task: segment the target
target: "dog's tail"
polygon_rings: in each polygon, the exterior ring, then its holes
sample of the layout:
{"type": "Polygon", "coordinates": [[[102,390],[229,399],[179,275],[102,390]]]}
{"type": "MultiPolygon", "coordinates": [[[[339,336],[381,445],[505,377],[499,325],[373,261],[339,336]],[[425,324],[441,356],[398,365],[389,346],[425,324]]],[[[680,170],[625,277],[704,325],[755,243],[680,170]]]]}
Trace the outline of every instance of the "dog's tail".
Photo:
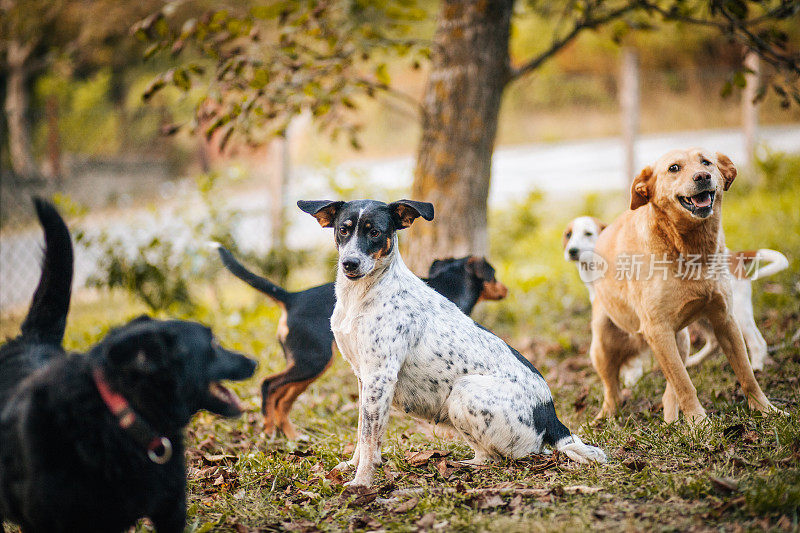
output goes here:
{"type": "Polygon", "coordinates": [[[602,463],[608,462],[606,455],[601,448],[585,444],[578,436],[573,433],[558,419],[552,399],[550,401],[537,407],[538,412],[536,418],[547,422],[544,428],[544,442],[551,445],[574,461],[581,463],[595,462],[602,463]]]}
{"type": "Polygon", "coordinates": [[[558,440],[555,446],[557,450],[561,452],[574,461],[581,463],[595,462],[600,463],[607,463],[607,458],[605,452],[598,447],[586,444],[575,434],[571,434],[558,440]]]}
{"type": "Polygon", "coordinates": [[[73,250],[68,228],[54,206],[38,197],[34,201],[38,218],[44,231],[45,245],[41,276],[28,313],[21,327],[22,337],[60,346],[63,339],[70,302],[73,271],[73,250]]]}
{"type": "Polygon", "coordinates": [[[218,243],[212,243],[213,247],[217,248],[219,254],[225,267],[234,275],[254,288],[272,298],[283,303],[288,303],[292,294],[263,277],[257,275],[250,271],[235,258],[230,251],[218,243]]]}
{"type": "Polygon", "coordinates": [[[755,280],[770,276],[789,267],[789,262],[785,255],[775,250],[767,249],[759,249],[756,254],[756,261],[754,270],[749,277],[751,280],[755,280]]]}

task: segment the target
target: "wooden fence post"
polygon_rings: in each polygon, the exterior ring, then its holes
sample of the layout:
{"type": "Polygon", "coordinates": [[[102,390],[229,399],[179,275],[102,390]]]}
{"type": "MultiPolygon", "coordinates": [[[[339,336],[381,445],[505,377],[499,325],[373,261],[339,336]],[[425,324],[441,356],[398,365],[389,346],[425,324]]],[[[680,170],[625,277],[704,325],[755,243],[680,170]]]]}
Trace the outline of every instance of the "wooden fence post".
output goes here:
{"type": "Polygon", "coordinates": [[[624,151],[624,171],[627,183],[631,183],[636,174],[635,162],[635,143],[638,132],[640,107],[639,72],[637,51],[629,46],[622,49],[622,62],[619,94],[622,124],[622,136],[624,151]]]}
{"type": "Polygon", "coordinates": [[[753,168],[758,131],[758,105],[755,100],[760,83],[760,63],[758,55],[752,51],[748,51],[745,56],[744,61],[745,68],[752,72],[745,73],[746,84],[742,96],[742,114],[744,141],[744,149],[745,155],[744,166],[751,169],[753,168]]]}
{"type": "Polygon", "coordinates": [[[269,201],[270,205],[271,249],[282,249],[286,247],[286,228],[285,205],[291,167],[290,158],[289,135],[277,137],[273,142],[273,152],[278,164],[274,166],[271,174],[269,192],[270,196],[269,201]]]}

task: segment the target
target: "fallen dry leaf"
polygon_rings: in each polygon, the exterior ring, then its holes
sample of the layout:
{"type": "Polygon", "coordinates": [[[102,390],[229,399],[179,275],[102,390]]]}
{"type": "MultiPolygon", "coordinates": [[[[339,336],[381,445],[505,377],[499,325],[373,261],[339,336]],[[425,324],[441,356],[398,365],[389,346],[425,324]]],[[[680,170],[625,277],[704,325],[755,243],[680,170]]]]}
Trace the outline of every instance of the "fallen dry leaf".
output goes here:
{"type": "Polygon", "coordinates": [[[341,496],[342,502],[347,501],[352,495],[356,496],[350,500],[348,504],[351,507],[362,507],[374,501],[378,496],[378,491],[369,487],[359,486],[354,487],[347,487],[343,492],[341,496]]]}
{"type": "Polygon", "coordinates": [[[724,492],[734,492],[738,491],[739,487],[738,481],[731,478],[720,476],[709,475],[709,478],[713,485],[724,492]]]}
{"type": "Polygon", "coordinates": [[[211,455],[213,454],[203,454],[202,456],[205,462],[211,464],[221,462],[227,460],[235,460],[238,458],[234,455],[224,454],[211,455]]]}
{"type": "Polygon", "coordinates": [[[572,486],[563,487],[563,492],[569,494],[593,494],[601,491],[602,489],[598,487],[591,487],[584,485],[576,485],[572,486]]]}
{"type": "Polygon", "coordinates": [[[643,459],[634,457],[630,457],[621,462],[624,466],[633,471],[638,472],[642,470],[647,466],[647,462],[643,459]]]}
{"type": "Polygon", "coordinates": [[[419,452],[407,451],[405,453],[405,459],[410,465],[415,467],[424,466],[432,458],[447,457],[452,452],[440,450],[424,450],[419,452]]]}
{"type": "Polygon", "coordinates": [[[477,508],[482,509],[493,508],[505,506],[505,502],[500,496],[496,494],[485,496],[479,499],[477,503],[477,508]]]}
{"type": "Polygon", "coordinates": [[[432,528],[435,522],[436,518],[435,513],[431,512],[426,514],[418,520],[415,524],[418,528],[422,530],[426,530],[432,528]]]}
{"type": "Polygon", "coordinates": [[[399,505],[392,510],[397,513],[405,513],[413,509],[418,503],[420,499],[414,497],[408,500],[407,500],[399,505]]]}

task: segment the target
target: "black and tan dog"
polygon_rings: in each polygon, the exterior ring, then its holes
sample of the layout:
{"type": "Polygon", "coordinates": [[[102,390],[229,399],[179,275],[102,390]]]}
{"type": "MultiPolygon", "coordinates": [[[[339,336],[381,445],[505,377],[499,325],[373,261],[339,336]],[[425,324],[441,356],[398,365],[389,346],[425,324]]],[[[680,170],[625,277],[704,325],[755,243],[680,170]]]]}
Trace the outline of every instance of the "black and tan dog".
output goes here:
{"type": "Polygon", "coordinates": [[[120,531],[132,526],[139,517],[149,516],[159,532],[183,532],[186,515],[186,478],[182,432],[194,413],[202,408],[228,417],[241,413],[235,396],[218,383],[222,380],[242,380],[254,374],[255,361],[220,347],[209,329],[198,323],[179,321],[156,321],[143,316],[112,331],[86,354],[64,354],[61,344],[70,296],[72,250],[67,229],[53,207],[37,201],[37,210],[46,234],[46,248],[41,279],[20,336],[0,348],[0,516],[17,523],[27,532],[120,531]]]}
{"type": "MultiPolygon", "coordinates": [[[[332,361],[334,338],[330,325],[330,320],[335,304],[334,283],[328,283],[297,292],[289,292],[266,279],[249,271],[224,247],[218,246],[219,253],[224,264],[233,274],[253,287],[274,299],[281,307],[283,312],[278,326],[278,336],[289,366],[283,371],[266,378],[262,384],[262,412],[264,416],[264,430],[272,436],[278,428],[290,439],[296,440],[299,436],[288,415],[294,402],[301,393],[326,370],[332,361]]],[[[429,270],[429,278],[424,280],[430,286],[456,304],[463,313],[469,314],[480,300],[500,300],[506,296],[507,288],[495,278],[495,269],[482,257],[469,256],[458,259],[453,258],[434,261],[429,270]]]]}

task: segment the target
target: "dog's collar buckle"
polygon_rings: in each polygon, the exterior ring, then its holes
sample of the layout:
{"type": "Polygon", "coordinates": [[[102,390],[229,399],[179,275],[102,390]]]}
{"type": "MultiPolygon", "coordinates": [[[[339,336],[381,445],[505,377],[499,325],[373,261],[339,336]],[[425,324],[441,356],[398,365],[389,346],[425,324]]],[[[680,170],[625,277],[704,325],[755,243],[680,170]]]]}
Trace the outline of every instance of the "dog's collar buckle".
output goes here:
{"type": "Polygon", "coordinates": [[[97,367],[93,371],[92,376],[97,389],[104,403],[117,420],[119,427],[128,432],[131,437],[146,448],[148,457],[153,463],[161,465],[166,463],[172,458],[173,450],[171,441],[166,437],[157,435],[153,430],[131,407],[127,400],[120,394],[111,389],[101,368],[97,367]]]}
{"type": "Polygon", "coordinates": [[[149,459],[154,463],[161,465],[165,464],[171,459],[173,452],[171,441],[165,437],[161,437],[155,439],[148,447],[147,454],[149,459]],[[158,452],[159,448],[162,452],[158,452]]]}

